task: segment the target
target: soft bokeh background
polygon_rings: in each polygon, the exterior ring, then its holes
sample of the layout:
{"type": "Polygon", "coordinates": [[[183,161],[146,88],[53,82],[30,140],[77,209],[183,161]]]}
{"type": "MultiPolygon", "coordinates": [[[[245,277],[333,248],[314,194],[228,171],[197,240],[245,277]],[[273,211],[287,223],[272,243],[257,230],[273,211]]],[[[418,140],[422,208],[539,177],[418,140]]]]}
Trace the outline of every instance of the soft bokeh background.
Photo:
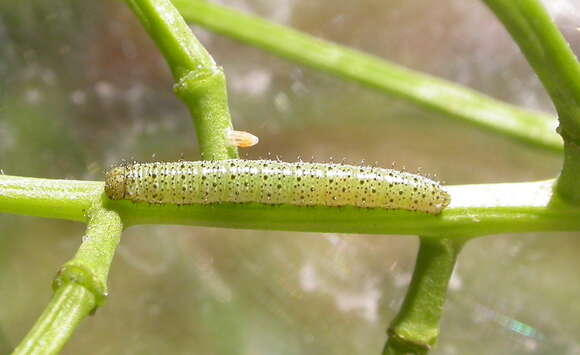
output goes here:
{"type": "MultiPolygon", "coordinates": [[[[415,237],[245,231],[174,226],[150,226],[127,229],[110,273],[110,296],[105,306],[83,323],[62,353],[67,354],[379,354],[386,338],[385,329],[399,307],[412,273],[417,245],[415,237]]],[[[156,48],[121,1],[34,0],[0,1],[0,167],[5,174],[40,177],[102,180],[105,168],[124,159],[153,161],[199,158],[192,122],[182,104],[172,95],[170,74],[156,48]]],[[[525,181],[555,177],[561,158],[420,110],[405,103],[301,67],[195,27],[195,32],[226,71],[234,125],[259,135],[261,144],[242,153],[248,159],[278,155],[286,160],[314,157],[316,161],[345,158],[349,163],[363,160],[430,172],[449,184],[525,181]]],[[[359,0],[355,1],[265,0],[227,0],[225,4],[479,90],[500,99],[530,108],[553,112],[549,99],[511,40],[479,0],[359,0]]],[[[472,241],[461,255],[450,287],[437,354],[580,354],[580,283],[578,279],[580,242],[578,234],[547,233],[493,236],[472,241]]],[[[79,223],[0,214],[0,353],[9,352],[27,332],[50,298],[50,282],[59,266],[74,254],[85,228],[79,223]]],[[[580,3],[576,0],[544,0],[576,53],[580,53],[580,3]]]]}

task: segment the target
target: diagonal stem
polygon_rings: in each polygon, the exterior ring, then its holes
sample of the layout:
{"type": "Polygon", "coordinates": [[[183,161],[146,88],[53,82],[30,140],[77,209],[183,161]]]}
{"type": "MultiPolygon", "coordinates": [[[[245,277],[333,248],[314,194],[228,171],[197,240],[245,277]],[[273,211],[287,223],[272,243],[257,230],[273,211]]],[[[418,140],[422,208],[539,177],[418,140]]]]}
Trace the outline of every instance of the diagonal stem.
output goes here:
{"type": "Polygon", "coordinates": [[[89,213],[87,232],[75,257],[61,268],[53,285],[55,290],[54,294],[50,302],[33,327],[14,351],[14,355],[29,354],[57,354],[83,319],[97,308],[103,302],[106,295],[106,280],[114,252],[119,240],[122,228],[122,224],[118,215],[114,212],[106,210],[101,207],[94,207],[89,213]]]}
{"type": "Polygon", "coordinates": [[[141,22],[146,31],[155,42],[166,60],[173,74],[175,81],[174,90],[177,96],[188,106],[194,122],[199,143],[202,160],[212,160],[238,158],[237,148],[229,142],[227,136],[232,127],[228,104],[225,74],[193,34],[179,13],[173,6],[169,0],[127,0],[127,3],[141,22]]]}
{"type": "Polygon", "coordinates": [[[558,152],[562,150],[561,138],[554,132],[554,119],[548,115],[529,111],[504,103],[456,84],[408,69],[374,56],[320,39],[310,35],[220,6],[199,0],[172,0],[187,21],[269,52],[289,60],[365,86],[385,94],[395,96],[427,110],[449,118],[456,119],[527,143],[551,151],[558,152]]]}
{"type": "Polygon", "coordinates": [[[80,285],[73,283],[69,283],[57,289],[48,305],[43,312],[34,326],[14,351],[12,355],[29,354],[57,354],[59,352],[80,322],[93,310],[96,304],[94,295],[87,289],[80,285]]]}

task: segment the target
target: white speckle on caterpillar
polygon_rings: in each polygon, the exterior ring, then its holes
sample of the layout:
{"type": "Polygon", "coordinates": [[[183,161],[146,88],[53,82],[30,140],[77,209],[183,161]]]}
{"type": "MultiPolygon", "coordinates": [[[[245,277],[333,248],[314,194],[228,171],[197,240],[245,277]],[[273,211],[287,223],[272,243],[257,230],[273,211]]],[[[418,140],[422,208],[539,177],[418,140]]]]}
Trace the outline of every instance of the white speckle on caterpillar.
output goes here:
{"type": "Polygon", "coordinates": [[[106,173],[105,192],[110,199],[157,204],[173,204],[177,205],[223,203],[241,203],[284,204],[300,206],[320,206],[335,207],[346,206],[416,211],[437,215],[450,203],[450,197],[438,183],[422,176],[390,169],[350,165],[298,162],[292,163],[267,160],[234,160],[155,163],[141,163],[113,168],[106,173]]]}

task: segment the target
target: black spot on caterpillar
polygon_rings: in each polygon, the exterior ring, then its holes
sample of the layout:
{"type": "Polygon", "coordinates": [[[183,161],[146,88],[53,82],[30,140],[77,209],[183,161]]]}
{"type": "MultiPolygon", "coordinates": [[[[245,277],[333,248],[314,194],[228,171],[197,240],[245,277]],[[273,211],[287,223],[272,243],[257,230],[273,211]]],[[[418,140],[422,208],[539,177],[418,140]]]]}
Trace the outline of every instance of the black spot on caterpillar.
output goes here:
{"type": "Polygon", "coordinates": [[[233,160],[183,162],[141,163],[113,168],[106,173],[105,192],[111,200],[127,200],[155,204],[181,204],[242,203],[283,204],[301,206],[326,206],[330,207],[347,206],[417,211],[437,215],[450,203],[450,197],[438,183],[422,176],[389,169],[350,165],[300,162],[292,163],[267,160],[233,160]]]}

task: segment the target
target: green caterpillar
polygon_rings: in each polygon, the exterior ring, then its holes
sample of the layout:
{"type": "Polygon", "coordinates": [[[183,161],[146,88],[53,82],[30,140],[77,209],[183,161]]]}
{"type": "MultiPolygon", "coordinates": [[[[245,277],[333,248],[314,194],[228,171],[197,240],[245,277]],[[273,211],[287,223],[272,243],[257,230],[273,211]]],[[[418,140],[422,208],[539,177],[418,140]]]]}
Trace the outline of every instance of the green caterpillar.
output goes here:
{"type": "Polygon", "coordinates": [[[193,204],[238,203],[284,204],[300,206],[325,206],[332,207],[347,206],[416,211],[437,215],[450,203],[450,197],[437,182],[421,176],[389,169],[338,164],[311,163],[299,162],[293,163],[265,160],[234,160],[185,162],[141,163],[113,168],[106,173],[105,192],[111,200],[127,200],[155,204],[171,204],[180,205],[193,204]]]}

